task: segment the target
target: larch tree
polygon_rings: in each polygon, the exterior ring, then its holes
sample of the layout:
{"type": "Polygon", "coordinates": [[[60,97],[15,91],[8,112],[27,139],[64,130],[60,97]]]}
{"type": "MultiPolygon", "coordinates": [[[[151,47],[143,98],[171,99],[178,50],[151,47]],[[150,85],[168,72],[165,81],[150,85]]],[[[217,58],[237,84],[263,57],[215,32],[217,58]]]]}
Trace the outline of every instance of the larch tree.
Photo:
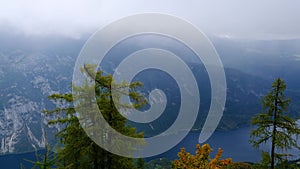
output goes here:
{"type": "MultiPolygon", "coordinates": [[[[56,117],[48,123],[51,125],[58,125],[63,126],[63,129],[58,132],[57,135],[62,145],[57,154],[57,162],[56,166],[60,168],[79,169],[83,168],[100,169],[132,169],[136,168],[134,159],[118,156],[107,151],[96,144],[85,132],[89,129],[84,130],[78,118],[77,108],[74,108],[74,98],[72,94],[52,94],[49,98],[57,102],[61,102],[62,106],[53,110],[45,111],[45,115],[56,117]]],[[[94,90],[97,104],[104,118],[110,126],[122,134],[133,137],[143,137],[143,133],[136,133],[135,128],[128,126],[126,118],[121,115],[116,108],[112,99],[112,91],[113,89],[111,84],[113,80],[111,75],[105,75],[100,71],[94,72],[94,65],[85,65],[82,71],[89,79],[95,82],[95,86],[90,86],[88,80],[80,87],[75,86],[76,90],[90,91],[94,90]]],[[[118,88],[123,88],[128,87],[130,90],[128,94],[133,101],[133,108],[137,108],[141,106],[146,102],[143,95],[136,91],[136,88],[140,87],[142,83],[134,82],[129,84],[125,83],[118,85],[118,88]]],[[[92,114],[97,112],[91,112],[94,108],[88,108],[81,105],[82,109],[86,108],[86,112],[92,118],[92,114]]],[[[90,123],[94,122],[94,118],[85,120],[90,123]]],[[[87,93],[87,100],[90,99],[88,95],[87,93]]],[[[110,140],[110,137],[105,139],[110,140]]]]}
{"type": "Polygon", "coordinates": [[[298,125],[296,119],[291,118],[288,114],[288,107],[290,103],[290,99],[285,97],[284,92],[286,88],[285,82],[278,77],[272,84],[272,88],[270,92],[262,99],[263,111],[251,120],[252,125],[256,128],[252,130],[250,136],[250,142],[254,147],[259,148],[260,145],[265,143],[270,140],[271,144],[271,153],[270,151],[271,162],[270,167],[273,169],[275,168],[275,160],[281,160],[288,154],[281,153],[285,150],[295,147],[299,149],[295,136],[299,137],[297,136],[300,134],[300,130],[298,125]]]}

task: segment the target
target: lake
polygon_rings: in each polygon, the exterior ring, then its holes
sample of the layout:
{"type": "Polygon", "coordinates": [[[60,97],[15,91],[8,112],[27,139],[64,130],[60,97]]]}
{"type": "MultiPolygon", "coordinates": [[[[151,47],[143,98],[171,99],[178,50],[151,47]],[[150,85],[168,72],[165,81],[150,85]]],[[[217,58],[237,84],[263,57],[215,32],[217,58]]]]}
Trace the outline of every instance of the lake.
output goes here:
{"type": "MultiPolygon", "coordinates": [[[[207,142],[213,149],[212,158],[218,150],[218,148],[222,148],[224,150],[223,154],[223,158],[231,157],[233,161],[254,162],[259,162],[261,159],[261,149],[259,150],[256,149],[249,144],[250,126],[230,131],[216,131],[210,138],[207,142]]],[[[149,158],[146,160],[150,160],[156,158],[161,158],[166,157],[172,160],[177,158],[177,154],[180,150],[180,148],[184,146],[187,151],[194,154],[195,150],[196,144],[198,144],[199,132],[190,132],[180,143],[170,150],[164,153],[153,158],[149,158]]],[[[270,147],[271,147],[269,143],[262,146],[263,151],[269,151],[270,147]]],[[[290,159],[297,159],[299,158],[299,151],[292,150],[288,152],[290,152],[293,154],[298,154],[298,156],[290,159]]],[[[300,139],[299,142],[300,144],[300,139]]]]}
{"type": "MultiPolygon", "coordinates": [[[[30,153],[15,154],[11,154],[0,156],[0,168],[3,169],[20,169],[21,164],[25,169],[29,169],[33,167],[33,165],[32,163],[27,161],[28,160],[36,161],[36,157],[34,152],[28,152],[30,153]]],[[[38,152],[42,153],[45,151],[40,151],[38,152]]]]}
{"type": "MultiPolygon", "coordinates": [[[[222,148],[224,150],[223,154],[223,158],[231,157],[233,161],[256,162],[260,161],[261,155],[261,151],[254,148],[250,145],[248,141],[249,140],[250,126],[242,128],[230,131],[216,131],[208,141],[207,141],[213,149],[212,157],[214,156],[218,148],[222,148]]],[[[148,161],[157,158],[167,158],[172,160],[177,158],[177,154],[180,150],[181,147],[185,147],[188,152],[195,153],[195,146],[198,142],[199,132],[190,132],[180,143],[170,150],[164,153],[154,157],[148,158],[145,160],[148,161]]],[[[27,167],[25,168],[30,168],[31,164],[23,159],[35,160],[35,153],[25,153],[23,154],[15,154],[0,156],[0,162],[1,168],[18,169],[20,168],[20,162],[27,167]]],[[[264,150],[269,150],[270,144],[263,146],[264,150]]],[[[299,154],[299,151],[293,151],[294,154],[299,154]]]]}

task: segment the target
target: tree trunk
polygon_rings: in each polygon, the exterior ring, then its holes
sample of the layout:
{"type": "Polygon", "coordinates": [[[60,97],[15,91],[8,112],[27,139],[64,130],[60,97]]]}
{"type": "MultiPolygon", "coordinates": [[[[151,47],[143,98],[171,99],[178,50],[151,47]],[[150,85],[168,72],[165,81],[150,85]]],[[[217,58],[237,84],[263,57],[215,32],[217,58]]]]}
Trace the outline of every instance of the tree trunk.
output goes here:
{"type": "MultiPolygon", "coordinates": [[[[113,110],[114,106],[112,94],[112,89],[110,85],[109,88],[110,92],[109,90],[110,104],[111,110],[108,115],[108,123],[111,125],[109,126],[113,126],[113,110]]],[[[110,152],[108,152],[107,161],[107,169],[111,169],[112,165],[112,157],[110,152]]],[[[111,138],[110,134],[112,133],[108,133],[108,141],[109,147],[113,146],[111,144],[111,138]]]]}
{"type": "Polygon", "coordinates": [[[46,147],[44,159],[43,164],[43,168],[46,169],[47,169],[48,156],[49,154],[48,155],[49,152],[47,144],[45,147],[46,147]]]}
{"type": "Polygon", "coordinates": [[[74,161],[75,161],[74,165],[74,169],[79,169],[79,156],[77,152],[74,157],[74,161]]]}
{"type": "Polygon", "coordinates": [[[102,158],[100,158],[100,163],[101,169],[105,169],[105,161],[106,153],[103,149],[102,154],[102,158]]]}
{"type": "Polygon", "coordinates": [[[93,165],[94,169],[99,169],[98,159],[99,157],[98,158],[97,147],[95,144],[95,143],[92,143],[93,150],[94,152],[93,163],[94,167],[93,165]]]}
{"type": "Polygon", "coordinates": [[[277,123],[276,123],[278,104],[278,98],[280,83],[281,82],[277,81],[276,91],[274,103],[274,108],[273,112],[274,110],[273,126],[272,139],[271,156],[271,169],[274,169],[275,167],[275,147],[276,135],[276,131],[277,123]]]}
{"type": "Polygon", "coordinates": [[[274,163],[275,165],[275,158],[274,160],[275,156],[275,138],[276,130],[276,126],[275,122],[273,122],[273,126],[272,141],[271,156],[271,169],[274,169],[275,168],[274,163]]]}

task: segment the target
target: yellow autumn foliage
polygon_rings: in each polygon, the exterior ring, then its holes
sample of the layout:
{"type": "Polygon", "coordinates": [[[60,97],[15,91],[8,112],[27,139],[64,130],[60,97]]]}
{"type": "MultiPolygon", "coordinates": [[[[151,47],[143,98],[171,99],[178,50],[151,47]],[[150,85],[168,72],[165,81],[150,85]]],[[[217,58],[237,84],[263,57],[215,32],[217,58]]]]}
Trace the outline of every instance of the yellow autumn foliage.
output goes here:
{"type": "Polygon", "coordinates": [[[173,161],[171,166],[175,169],[221,169],[227,166],[232,163],[232,160],[229,158],[221,160],[223,150],[219,148],[217,153],[215,157],[214,158],[210,158],[209,154],[212,152],[212,148],[208,145],[210,144],[205,144],[201,146],[198,143],[196,146],[196,153],[197,154],[193,155],[188,152],[186,152],[184,148],[181,148],[180,152],[178,154],[179,159],[173,161]]]}

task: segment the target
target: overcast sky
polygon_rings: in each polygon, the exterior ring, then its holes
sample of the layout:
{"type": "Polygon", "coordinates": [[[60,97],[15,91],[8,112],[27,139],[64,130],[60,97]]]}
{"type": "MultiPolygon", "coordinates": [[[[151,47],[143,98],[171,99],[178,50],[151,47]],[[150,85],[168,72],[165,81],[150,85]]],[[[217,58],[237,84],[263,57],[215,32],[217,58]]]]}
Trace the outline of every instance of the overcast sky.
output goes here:
{"type": "Polygon", "coordinates": [[[0,0],[0,29],[13,30],[30,35],[46,35],[57,34],[76,38],[85,33],[92,33],[102,26],[112,21],[132,14],[148,12],[159,12],[174,15],[185,19],[195,25],[206,33],[229,38],[275,39],[300,38],[300,0],[236,0],[189,0],[185,1],[181,0],[86,0],[28,0],[24,1],[20,0],[0,0]]]}

